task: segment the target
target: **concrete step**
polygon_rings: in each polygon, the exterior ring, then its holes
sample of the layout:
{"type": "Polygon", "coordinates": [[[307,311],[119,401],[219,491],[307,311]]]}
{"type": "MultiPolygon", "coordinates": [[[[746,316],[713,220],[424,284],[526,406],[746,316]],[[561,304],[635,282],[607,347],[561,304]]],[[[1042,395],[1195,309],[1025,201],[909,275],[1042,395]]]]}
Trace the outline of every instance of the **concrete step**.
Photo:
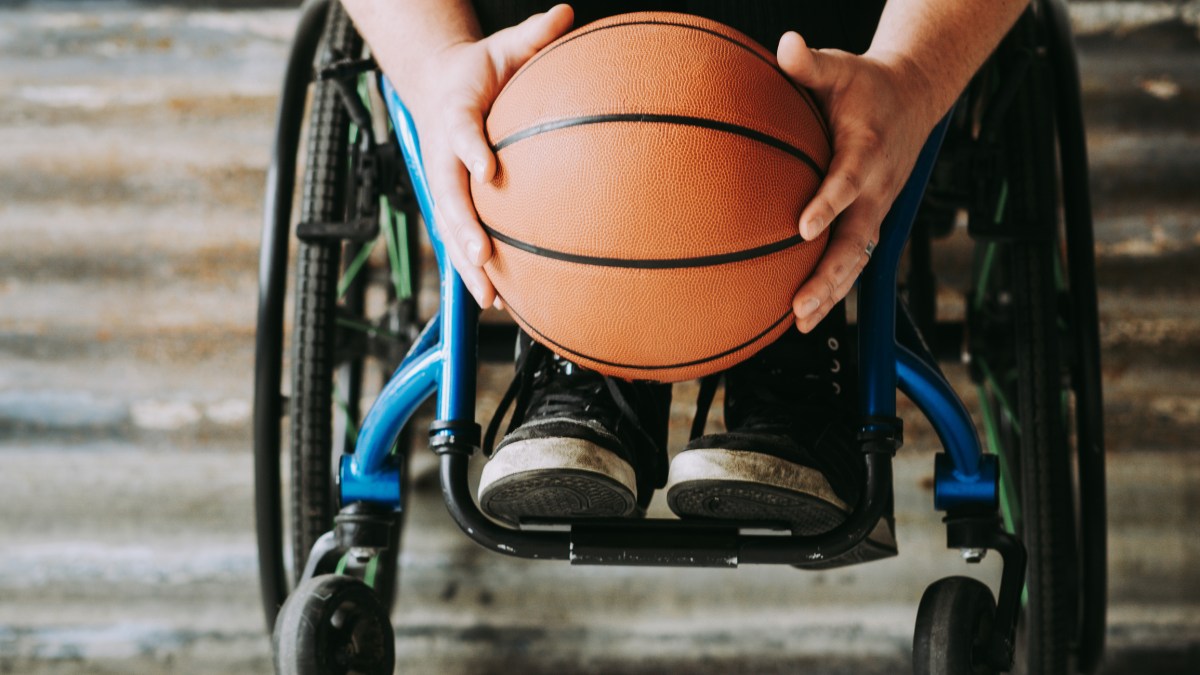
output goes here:
{"type": "MultiPolygon", "coordinates": [[[[400,602],[394,617],[400,651],[411,672],[469,672],[485,654],[572,672],[724,672],[739,658],[758,672],[789,672],[787,664],[804,663],[824,672],[888,672],[906,662],[917,601],[925,585],[946,574],[974,574],[994,585],[999,568],[992,558],[977,567],[964,565],[944,544],[942,526],[930,507],[927,476],[933,461],[927,446],[916,442],[897,459],[897,517],[902,556],[868,566],[813,573],[764,566],[731,571],[575,567],[509,559],[474,546],[449,520],[434,483],[431,456],[420,454],[402,557],[400,602]]],[[[70,445],[3,442],[0,452],[7,470],[0,479],[0,520],[8,524],[0,564],[0,659],[23,672],[50,673],[76,658],[91,664],[130,659],[134,673],[170,662],[180,672],[248,672],[265,667],[266,646],[257,599],[249,456],[216,448],[203,452],[99,442],[70,445]]],[[[1200,554],[1194,541],[1167,534],[1187,530],[1198,505],[1192,487],[1200,478],[1196,465],[1181,454],[1114,456],[1110,470],[1112,601],[1110,644],[1118,665],[1129,652],[1159,647],[1154,659],[1192,659],[1163,645],[1185,643],[1199,626],[1200,580],[1187,562],[1200,554]]]]}

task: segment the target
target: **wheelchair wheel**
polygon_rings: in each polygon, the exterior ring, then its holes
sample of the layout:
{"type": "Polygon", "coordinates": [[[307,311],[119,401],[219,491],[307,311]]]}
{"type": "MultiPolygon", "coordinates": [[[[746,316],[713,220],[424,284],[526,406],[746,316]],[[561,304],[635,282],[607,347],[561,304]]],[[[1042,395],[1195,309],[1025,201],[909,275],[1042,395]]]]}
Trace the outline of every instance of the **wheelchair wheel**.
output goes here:
{"type": "MultiPolygon", "coordinates": [[[[290,586],[299,582],[315,541],[333,527],[339,501],[335,477],[339,459],[352,451],[363,414],[362,399],[383,384],[400,361],[416,333],[416,239],[399,186],[388,183],[397,176],[379,167],[377,139],[391,143],[379,97],[371,95],[374,74],[362,59],[363,43],[339,3],[308,4],[306,13],[322,12],[311,28],[321,36],[310,49],[308,75],[282,103],[276,157],[280,174],[300,155],[304,156],[299,225],[290,227],[290,189],[268,188],[269,233],[264,235],[264,279],[275,279],[270,313],[260,307],[258,359],[265,362],[287,351],[287,367],[256,368],[256,481],[261,575],[264,603],[270,625],[290,586]],[[292,234],[296,235],[291,301],[295,314],[288,336],[283,321],[287,252],[292,234]],[[302,152],[298,118],[286,139],[283,128],[287,106],[302,109],[308,98],[308,131],[302,152]],[[287,457],[289,480],[283,481],[279,467],[281,457],[287,457]],[[356,97],[362,108],[352,113],[345,93],[356,97]],[[286,442],[281,436],[281,417],[288,417],[286,442]],[[280,503],[286,503],[286,526],[280,503]],[[285,573],[289,551],[291,574],[285,573]]],[[[364,575],[388,605],[395,594],[398,545],[384,551],[364,575]]],[[[403,477],[408,455],[409,433],[402,434],[392,455],[403,477]]]]}
{"type": "MultiPolygon", "coordinates": [[[[1014,671],[1051,674],[1093,670],[1102,645],[1104,602],[1103,418],[1100,388],[1099,344],[1090,210],[1086,189],[1086,158],[1082,153],[1082,120],[1064,102],[1078,106],[1078,89],[1058,63],[1034,61],[1026,70],[997,129],[1001,151],[995,198],[972,216],[972,233],[978,235],[973,280],[968,305],[972,373],[978,383],[987,445],[1001,460],[1001,509],[1007,528],[1022,538],[1029,556],[1014,671]]],[[[1057,58],[1070,51],[1069,37],[1054,31],[1055,3],[1040,3],[1041,15],[1029,14],[1011,38],[1039,44],[1051,43],[1057,58]]]]}
{"type": "Polygon", "coordinates": [[[918,609],[913,650],[913,671],[918,675],[989,675],[994,672],[986,663],[986,648],[991,635],[996,603],[989,588],[980,581],[966,577],[948,577],[940,580],[929,586],[923,595],[918,609]]]}
{"type": "Polygon", "coordinates": [[[1058,291],[1055,287],[1053,252],[1040,245],[985,245],[981,257],[1004,270],[991,268],[987,299],[1004,322],[1011,349],[974,357],[985,378],[981,387],[985,428],[991,448],[1001,458],[1002,512],[1008,528],[1022,538],[1029,554],[1023,615],[1017,641],[1016,672],[1065,674],[1078,612],[1077,508],[1071,469],[1072,443],[1068,427],[1069,384],[1060,349],[1063,340],[1058,291]]]}
{"type": "Polygon", "coordinates": [[[393,673],[395,658],[394,632],[390,624],[388,611],[373,590],[360,581],[351,577],[330,574],[312,578],[295,589],[281,609],[272,634],[272,644],[275,657],[275,672],[281,675],[380,675],[393,673]]]}

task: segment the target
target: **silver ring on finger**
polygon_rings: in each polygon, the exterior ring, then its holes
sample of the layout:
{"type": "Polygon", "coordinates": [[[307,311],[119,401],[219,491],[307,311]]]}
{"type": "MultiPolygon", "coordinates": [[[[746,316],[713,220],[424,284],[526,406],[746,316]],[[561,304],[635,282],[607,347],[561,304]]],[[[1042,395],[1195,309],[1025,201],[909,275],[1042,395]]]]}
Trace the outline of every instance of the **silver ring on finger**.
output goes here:
{"type": "Polygon", "coordinates": [[[876,247],[876,243],[873,241],[868,241],[865,248],[864,252],[868,259],[871,257],[876,247]]]}

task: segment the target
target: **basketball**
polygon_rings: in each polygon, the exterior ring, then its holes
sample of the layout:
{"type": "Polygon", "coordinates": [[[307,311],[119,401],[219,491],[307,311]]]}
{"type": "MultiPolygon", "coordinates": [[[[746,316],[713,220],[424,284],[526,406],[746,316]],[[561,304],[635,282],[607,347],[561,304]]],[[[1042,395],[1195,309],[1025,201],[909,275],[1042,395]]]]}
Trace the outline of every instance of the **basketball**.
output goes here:
{"type": "Polygon", "coordinates": [[[805,242],[798,232],[798,220],[827,170],[831,152],[827,126],[808,93],[785,77],[771,52],[724,24],[685,14],[648,12],[611,17],[573,30],[534,55],[507,83],[488,114],[485,127],[499,167],[491,183],[471,186],[478,216],[493,242],[494,255],[484,267],[514,320],[531,336],[568,360],[611,376],[632,380],[681,381],[723,370],[747,358],[779,337],[792,323],[792,298],[824,252],[827,235],[805,242]]]}

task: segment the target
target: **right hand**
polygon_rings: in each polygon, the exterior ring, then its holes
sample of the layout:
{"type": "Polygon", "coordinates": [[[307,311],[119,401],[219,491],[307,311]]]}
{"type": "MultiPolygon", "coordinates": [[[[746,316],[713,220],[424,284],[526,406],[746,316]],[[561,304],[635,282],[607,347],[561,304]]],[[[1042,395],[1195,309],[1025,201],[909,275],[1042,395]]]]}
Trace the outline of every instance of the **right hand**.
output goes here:
{"type": "Polygon", "coordinates": [[[414,94],[414,106],[410,107],[421,140],[424,165],[435,210],[437,228],[454,266],[480,307],[499,306],[499,299],[482,266],[492,255],[491,242],[479,222],[471,196],[469,180],[485,183],[493,179],[497,170],[496,160],[485,134],[484,121],[496,97],[513,74],[538,51],[569,30],[573,22],[573,10],[561,3],[545,13],[534,15],[520,24],[502,30],[480,40],[455,43],[429,56],[424,63],[420,90],[414,94]]]}

